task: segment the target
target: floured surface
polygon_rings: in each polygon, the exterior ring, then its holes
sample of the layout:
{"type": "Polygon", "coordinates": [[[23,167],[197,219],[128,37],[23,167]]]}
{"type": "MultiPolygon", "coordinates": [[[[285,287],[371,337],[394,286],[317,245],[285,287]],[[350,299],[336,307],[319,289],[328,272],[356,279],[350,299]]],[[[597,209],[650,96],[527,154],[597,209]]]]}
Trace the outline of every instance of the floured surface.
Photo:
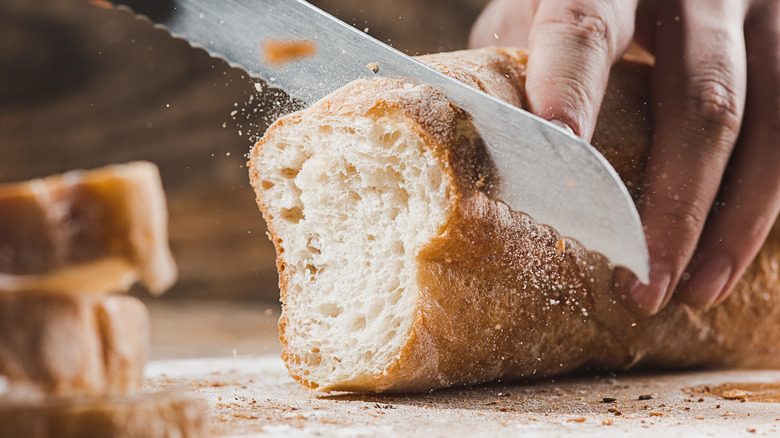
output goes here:
{"type": "Polygon", "coordinates": [[[372,436],[448,437],[453,436],[613,436],[651,437],[672,435],[711,436],[780,436],[780,404],[727,398],[708,392],[694,392],[691,388],[753,383],[780,384],[780,370],[752,371],[706,371],[667,373],[586,374],[526,382],[451,389],[416,395],[370,396],[314,393],[302,388],[289,377],[281,359],[274,355],[208,359],[153,361],[147,368],[146,392],[175,387],[206,400],[209,406],[211,430],[214,436],[372,436]]]}

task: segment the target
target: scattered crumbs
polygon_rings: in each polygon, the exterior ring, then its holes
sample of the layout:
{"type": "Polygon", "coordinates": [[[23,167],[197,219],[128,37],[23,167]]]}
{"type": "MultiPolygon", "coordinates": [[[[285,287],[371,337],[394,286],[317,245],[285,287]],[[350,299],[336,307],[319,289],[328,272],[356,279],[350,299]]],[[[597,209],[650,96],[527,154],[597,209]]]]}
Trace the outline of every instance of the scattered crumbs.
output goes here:
{"type": "Polygon", "coordinates": [[[610,397],[605,397],[600,401],[603,403],[614,403],[618,400],[616,398],[610,397]]]}
{"type": "Polygon", "coordinates": [[[639,395],[638,400],[650,400],[654,398],[654,396],[649,394],[642,394],[644,395],[639,395]]]}
{"type": "Polygon", "coordinates": [[[380,409],[396,409],[394,405],[390,404],[386,404],[384,405],[377,403],[375,403],[374,406],[375,408],[380,409]]]}
{"type": "Polygon", "coordinates": [[[609,407],[608,412],[612,413],[616,416],[621,416],[623,412],[615,408],[610,408],[609,407]]]}
{"type": "Polygon", "coordinates": [[[756,433],[757,431],[757,429],[753,428],[749,428],[748,427],[747,432],[752,433],[756,433]]]}
{"type": "Polygon", "coordinates": [[[558,254],[563,254],[564,252],[565,254],[566,248],[565,242],[563,238],[559,238],[559,239],[556,245],[556,250],[558,254]]]}
{"type": "Polygon", "coordinates": [[[714,407],[717,409],[721,408],[721,405],[719,404],[714,407]]]}
{"type": "Polygon", "coordinates": [[[226,122],[223,122],[221,126],[222,126],[223,129],[227,127],[226,122]]]}
{"type": "Polygon", "coordinates": [[[375,62],[371,62],[366,65],[366,67],[374,73],[378,73],[379,69],[379,65],[375,62]]]}
{"type": "Polygon", "coordinates": [[[499,39],[499,38],[498,34],[494,33],[493,35],[495,39],[499,39]]]}
{"type": "Polygon", "coordinates": [[[608,426],[613,424],[613,421],[610,419],[604,419],[606,420],[602,420],[602,425],[608,426]]]}
{"type": "Polygon", "coordinates": [[[234,412],[232,415],[236,418],[247,419],[254,420],[259,418],[257,415],[251,414],[242,413],[238,412],[234,412]]]}
{"type": "Polygon", "coordinates": [[[497,324],[494,326],[494,330],[496,331],[500,331],[502,330],[502,326],[501,324],[497,324]]]}
{"type": "Polygon", "coordinates": [[[700,398],[696,401],[699,402],[704,402],[704,398],[700,398]]]}
{"type": "Polygon", "coordinates": [[[572,418],[567,420],[567,422],[569,422],[582,423],[586,421],[586,418],[584,417],[579,417],[577,418],[572,418]]]}
{"type": "Polygon", "coordinates": [[[264,55],[264,60],[266,64],[278,66],[284,64],[311,56],[316,53],[316,46],[314,42],[307,40],[284,40],[266,39],[262,45],[262,51],[264,55]]]}
{"type": "Polygon", "coordinates": [[[666,416],[666,415],[660,412],[650,412],[649,415],[653,417],[661,417],[666,416]]]}
{"type": "Polygon", "coordinates": [[[232,112],[231,110],[230,116],[233,117],[238,113],[238,110],[233,110],[232,112]]]}

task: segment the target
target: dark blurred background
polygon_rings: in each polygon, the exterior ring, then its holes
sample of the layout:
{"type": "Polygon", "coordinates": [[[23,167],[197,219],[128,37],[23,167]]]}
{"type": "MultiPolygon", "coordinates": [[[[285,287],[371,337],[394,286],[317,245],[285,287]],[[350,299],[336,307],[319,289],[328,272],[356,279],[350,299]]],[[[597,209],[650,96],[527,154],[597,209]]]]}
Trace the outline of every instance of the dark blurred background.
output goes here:
{"type": "MultiPolygon", "coordinates": [[[[0,183],[40,177],[77,168],[90,168],[135,160],[149,160],[159,165],[168,199],[171,245],[180,270],[179,283],[163,297],[170,299],[185,298],[278,301],[278,291],[273,248],[265,235],[265,226],[254,202],[254,194],[248,183],[245,153],[266,127],[265,112],[281,96],[257,93],[249,77],[183,42],[124,12],[111,9],[107,3],[82,0],[0,0],[0,183]]],[[[312,3],[411,55],[465,48],[469,28],[487,0],[397,0],[393,1],[323,0],[312,3]]],[[[163,0],[137,0],[127,3],[151,16],[164,16],[171,4],[163,0]]],[[[144,297],[147,293],[138,286],[132,293],[144,297]]]]}

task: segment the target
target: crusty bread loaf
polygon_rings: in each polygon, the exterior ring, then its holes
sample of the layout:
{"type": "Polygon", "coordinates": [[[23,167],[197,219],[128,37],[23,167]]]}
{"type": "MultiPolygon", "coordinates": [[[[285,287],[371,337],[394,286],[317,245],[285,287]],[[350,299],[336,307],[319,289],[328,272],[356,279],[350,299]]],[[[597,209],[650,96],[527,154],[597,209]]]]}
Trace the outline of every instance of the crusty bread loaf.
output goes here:
{"type": "Polygon", "coordinates": [[[105,394],[124,394],[139,390],[148,355],[149,341],[149,321],[147,309],[138,299],[128,296],[78,296],[24,292],[24,293],[0,293],[0,390],[0,400],[41,400],[47,397],[55,397],[105,394]]]}
{"type": "Polygon", "coordinates": [[[157,168],[153,163],[135,162],[88,171],[73,171],[43,179],[0,186],[0,292],[47,291],[62,293],[107,293],[125,290],[138,279],[142,280],[152,292],[160,293],[171,285],[176,277],[176,268],[168,247],[165,198],[157,168]]]}
{"type": "MultiPolygon", "coordinates": [[[[490,197],[491,163],[467,116],[429,86],[408,84],[392,78],[354,81],[303,111],[286,116],[272,125],[250,154],[250,178],[276,248],[283,310],[280,322],[283,357],[293,377],[305,386],[322,390],[373,391],[419,391],[460,384],[563,373],[588,363],[622,369],[641,364],[666,367],[713,366],[779,366],[780,360],[780,226],[776,225],[761,251],[728,300],[710,311],[694,310],[675,300],[656,316],[637,316],[626,311],[611,292],[611,271],[603,257],[586,249],[490,197]]],[[[610,160],[635,196],[651,137],[651,115],[647,104],[650,65],[625,60],[614,69],[592,143],[610,160]]],[[[515,105],[524,105],[524,74],[526,55],[522,50],[493,48],[421,57],[425,63],[515,105]]]]}
{"type": "Polygon", "coordinates": [[[120,396],[97,396],[74,398],[57,398],[34,403],[8,403],[0,400],[0,436],[5,437],[44,438],[135,438],[140,437],[181,438],[195,438],[208,436],[206,408],[202,402],[172,392],[120,396]]]}

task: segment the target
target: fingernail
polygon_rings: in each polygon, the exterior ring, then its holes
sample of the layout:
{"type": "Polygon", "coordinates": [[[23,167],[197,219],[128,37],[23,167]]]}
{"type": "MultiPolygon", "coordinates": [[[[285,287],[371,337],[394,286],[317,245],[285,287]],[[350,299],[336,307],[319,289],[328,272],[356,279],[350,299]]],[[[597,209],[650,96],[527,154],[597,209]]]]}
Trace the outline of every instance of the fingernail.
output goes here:
{"type": "Polygon", "coordinates": [[[576,136],[572,128],[568,125],[561,121],[557,120],[549,120],[551,124],[552,123],[567,132],[566,133],[572,136],[576,136]]]}
{"type": "Polygon", "coordinates": [[[662,261],[651,262],[650,279],[650,283],[646,285],[643,284],[637,279],[628,285],[628,292],[632,300],[641,310],[650,314],[656,314],[664,304],[671,280],[671,267],[667,262],[662,261]]]}
{"type": "Polygon", "coordinates": [[[733,268],[731,262],[726,257],[718,255],[705,259],[697,264],[691,275],[691,278],[685,286],[684,292],[687,301],[696,306],[705,308],[714,304],[721,295],[731,276],[733,268]]]}

